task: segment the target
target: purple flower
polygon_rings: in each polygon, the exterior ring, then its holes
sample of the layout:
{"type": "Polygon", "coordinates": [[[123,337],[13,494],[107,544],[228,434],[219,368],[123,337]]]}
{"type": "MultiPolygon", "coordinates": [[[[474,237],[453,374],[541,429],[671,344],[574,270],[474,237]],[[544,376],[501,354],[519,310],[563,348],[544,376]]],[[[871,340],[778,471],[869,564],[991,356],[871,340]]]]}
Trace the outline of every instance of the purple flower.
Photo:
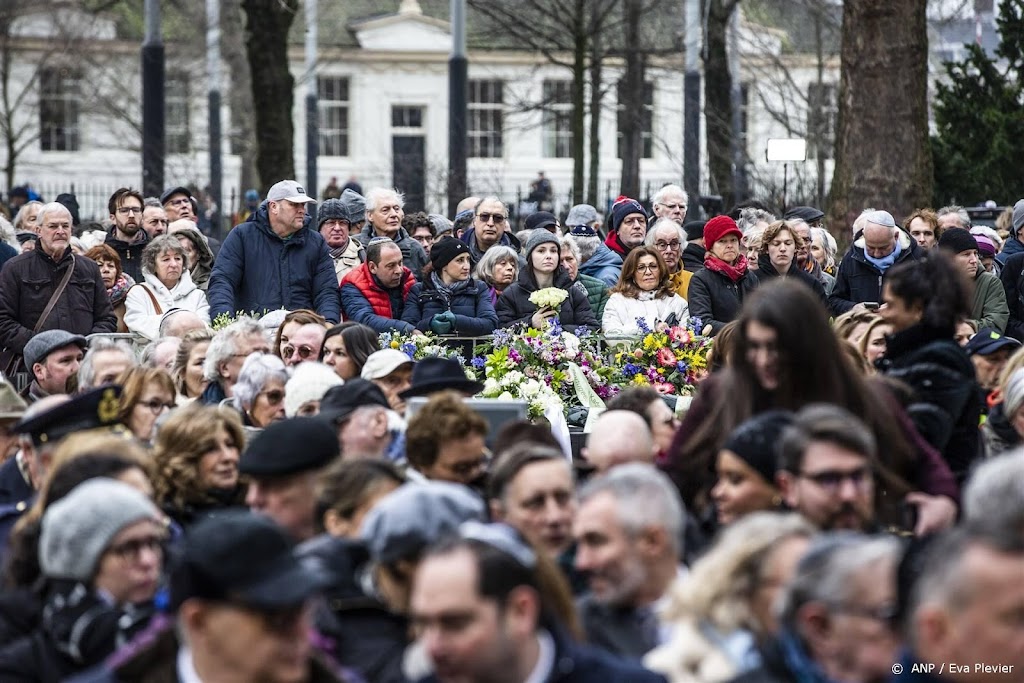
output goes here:
{"type": "Polygon", "coordinates": [[[634,320],[636,320],[637,325],[641,332],[646,335],[651,332],[650,326],[648,326],[644,317],[638,317],[634,320]]]}
{"type": "Polygon", "coordinates": [[[686,372],[686,371],[688,367],[686,363],[681,361],[679,362],[678,362],[676,366],[676,370],[679,372],[686,372]]]}
{"type": "Polygon", "coordinates": [[[478,368],[482,368],[486,366],[486,361],[483,357],[477,356],[472,359],[471,363],[473,367],[478,368]]]}

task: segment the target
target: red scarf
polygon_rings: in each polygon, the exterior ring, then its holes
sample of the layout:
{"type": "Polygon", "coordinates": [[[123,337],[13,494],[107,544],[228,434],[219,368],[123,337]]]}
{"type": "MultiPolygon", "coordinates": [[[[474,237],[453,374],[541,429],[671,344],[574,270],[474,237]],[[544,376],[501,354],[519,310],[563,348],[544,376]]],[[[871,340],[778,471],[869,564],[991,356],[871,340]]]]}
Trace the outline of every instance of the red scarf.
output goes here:
{"type": "Polygon", "coordinates": [[[705,268],[713,272],[717,272],[722,274],[729,278],[732,282],[737,282],[744,277],[748,269],[748,265],[747,260],[744,255],[740,255],[733,266],[714,256],[710,250],[705,253],[705,268]]]}

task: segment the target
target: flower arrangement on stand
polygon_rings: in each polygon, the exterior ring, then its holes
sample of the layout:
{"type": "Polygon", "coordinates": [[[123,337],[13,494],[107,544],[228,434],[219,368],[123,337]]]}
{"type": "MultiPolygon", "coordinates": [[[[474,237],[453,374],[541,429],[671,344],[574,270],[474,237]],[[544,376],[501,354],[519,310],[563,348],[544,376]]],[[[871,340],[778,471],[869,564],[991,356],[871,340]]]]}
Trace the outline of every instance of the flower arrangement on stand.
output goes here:
{"type": "Polygon", "coordinates": [[[473,366],[484,371],[485,386],[481,396],[489,398],[520,398],[530,402],[530,418],[537,417],[543,412],[543,403],[557,400],[565,412],[582,404],[576,384],[577,378],[583,378],[600,398],[605,399],[617,393],[618,389],[613,382],[614,369],[603,361],[596,336],[583,330],[576,335],[563,331],[556,318],[545,331],[519,326],[495,331],[492,342],[473,361],[473,366]]]}
{"type": "MultiPolygon", "coordinates": [[[[384,332],[379,334],[379,339],[382,349],[389,348],[402,351],[414,361],[418,361],[430,357],[439,357],[457,360],[464,366],[466,366],[466,358],[456,349],[449,347],[441,338],[430,332],[422,334],[404,334],[396,332],[384,332]]],[[[466,368],[467,376],[471,379],[477,379],[476,374],[471,368],[466,368]]]]}
{"type": "Polygon", "coordinates": [[[642,318],[637,321],[642,332],[642,336],[619,347],[613,355],[613,362],[617,383],[621,386],[653,386],[659,393],[692,397],[698,384],[708,373],[707,355],[712,345],[712,338],[699,335],[700,323],[698,319],[691,318],[688,325],[671,327],[661,330],[651,330],[642,318]]]}

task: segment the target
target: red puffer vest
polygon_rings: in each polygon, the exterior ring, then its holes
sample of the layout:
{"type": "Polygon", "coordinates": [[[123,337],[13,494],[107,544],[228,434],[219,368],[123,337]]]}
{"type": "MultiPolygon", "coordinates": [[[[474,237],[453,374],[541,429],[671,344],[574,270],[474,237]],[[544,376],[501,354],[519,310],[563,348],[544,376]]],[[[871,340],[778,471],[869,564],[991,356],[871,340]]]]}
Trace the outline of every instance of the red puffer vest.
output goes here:
{"type": "MultiPolygon", "coordinates": [[[[370,304],[375,314],[387,318],[393,318],[390,298],[388,294],[373,278],[366,262],[348,272],[343,279],[340,286],[350,283],[356,286],[370,304]]],[[[410,269],[403,266],[402,285],[402,294],[403,300],[407,298],[409,291],[416,282],[410,269]]]]}

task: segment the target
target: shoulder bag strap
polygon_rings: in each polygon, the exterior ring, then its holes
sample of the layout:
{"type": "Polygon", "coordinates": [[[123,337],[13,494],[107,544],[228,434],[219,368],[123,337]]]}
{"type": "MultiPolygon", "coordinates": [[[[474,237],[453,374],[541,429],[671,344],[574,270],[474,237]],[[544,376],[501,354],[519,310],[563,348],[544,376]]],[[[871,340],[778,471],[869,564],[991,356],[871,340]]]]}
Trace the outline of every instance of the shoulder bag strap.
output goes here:
{"type": "Polygon", "coordinates": [[[33,330],[33,334],[38,333],[55,306],[60,297],[65,290],[72,276],[75,266],[75,258],[73,254],[71,258],[71,263],[61,281],[51,297],[37,322],[33,330]]]}
{"type": "Polygon", "coordinates": [[[155,310],[155,314],[159,315],[163,314],[162,308],[159,303],[152,291],[142,283],[138,285],[142,287],[149,297],[154,306],[155,310]]]}

